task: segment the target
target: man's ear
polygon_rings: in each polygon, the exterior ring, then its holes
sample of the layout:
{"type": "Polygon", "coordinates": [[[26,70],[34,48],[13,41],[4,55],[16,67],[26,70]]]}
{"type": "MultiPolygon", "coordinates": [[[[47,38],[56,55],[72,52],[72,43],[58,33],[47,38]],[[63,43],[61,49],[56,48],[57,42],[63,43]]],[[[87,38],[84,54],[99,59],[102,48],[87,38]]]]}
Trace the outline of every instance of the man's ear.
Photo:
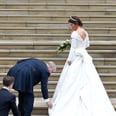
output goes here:
{"type": "Polygon", "coordinates": [[[12,83],[9,87],[9,89],[12,89],[14,83],[12,83]]]}

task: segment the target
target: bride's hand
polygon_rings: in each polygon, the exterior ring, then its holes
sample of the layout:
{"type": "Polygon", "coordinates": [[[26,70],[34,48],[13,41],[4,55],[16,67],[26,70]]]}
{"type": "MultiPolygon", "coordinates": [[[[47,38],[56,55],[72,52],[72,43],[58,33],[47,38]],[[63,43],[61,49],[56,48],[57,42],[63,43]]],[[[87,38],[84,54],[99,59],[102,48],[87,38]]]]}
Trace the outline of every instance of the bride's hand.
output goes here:
{"type": "Polygon", "coordinates": [[[48,107],[48,108],[52,108],[53,106],[52,102],[50,101],[46,102],[46,103],[48,107]]]}
{"type": "Polygon", "coordinates": [[[72,64],[72,61],[67,61],[69,66],[70,65],[72,64]]]}

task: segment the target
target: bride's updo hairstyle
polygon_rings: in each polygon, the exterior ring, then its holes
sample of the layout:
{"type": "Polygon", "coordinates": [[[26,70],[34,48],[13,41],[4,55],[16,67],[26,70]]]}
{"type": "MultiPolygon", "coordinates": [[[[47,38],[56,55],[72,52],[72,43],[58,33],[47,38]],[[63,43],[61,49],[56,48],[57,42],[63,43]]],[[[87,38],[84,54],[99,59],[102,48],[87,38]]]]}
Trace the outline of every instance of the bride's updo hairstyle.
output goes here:
{"type": "Polygon", "coordinates": [[[81,28],[83,25],[83,24],[79,17],[75,16],[70,16],[69,21],[68,19],[68,23],[72,23],[76,25],[79,25],[81,28]]]}

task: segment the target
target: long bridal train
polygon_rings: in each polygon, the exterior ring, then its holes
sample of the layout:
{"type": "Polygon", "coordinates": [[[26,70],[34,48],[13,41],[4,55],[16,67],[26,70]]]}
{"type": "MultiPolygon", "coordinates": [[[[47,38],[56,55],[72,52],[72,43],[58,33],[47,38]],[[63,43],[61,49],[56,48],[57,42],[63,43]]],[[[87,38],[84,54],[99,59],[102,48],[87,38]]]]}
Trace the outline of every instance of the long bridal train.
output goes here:
{"type": "Polygon", "coordinates": [[[104,87],[96,70],[91,57],[87,52],[85,49],[77,49],[75,52],[75,53],[77,57],[70,66],[66,63],[62,72],[59,80],[53,97],[52,100],[54,104],[53,108],[51,109],[49,109],[49,116],[116,116],[116,113],[109,99],[104,87]]]}

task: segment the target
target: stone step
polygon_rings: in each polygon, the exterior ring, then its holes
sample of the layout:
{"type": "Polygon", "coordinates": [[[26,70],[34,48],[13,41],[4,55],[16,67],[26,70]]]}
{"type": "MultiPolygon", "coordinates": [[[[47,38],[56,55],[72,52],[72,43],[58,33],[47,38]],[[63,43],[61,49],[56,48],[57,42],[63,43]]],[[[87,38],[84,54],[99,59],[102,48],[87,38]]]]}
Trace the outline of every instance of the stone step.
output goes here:
{"type": "Polygon", "coordinates": [[[111,90],[116,90],[116,81],[103,81],[104,86],[106,90],[110,89],[111,90]]]}
{"type": "MultiPolygon", "coordinates": [[[[116,81],[116,72],[114,73],[99,73],[99,75],[101,79],[101,80],[106,81],[112,81],[110,80],[116,81]]],[[[54,75],[53,73],[49,79],[50,80],[58,81],[57,80],[59,79],[60,73],[54,73],[54,75]]]]}
{"type": "MultiPolygon", "coordinates": [[[[115,56],[116,50],[111,49],[113,50],[101,50],[103,49],[99,50],[96,50],[92,49],[94,50],[91,49],[89,49],[87,50],[90,55],[94,58],[105,58],[103,57],[107,58],[105,57],[110,58],[116,57],[115,56]]],[[[57,57],[67,57],[69,52],[69,50],[65,50],[65,51],[62,52],[64,53],[60,53],[58,54],[57,52],[57,57]]],[[[91,48],[91,46],[89,47],[91,48]]]]}
{"type": "Polygon", "coordinates": [[[0,2],[3,3],[28,3],[28,0],[1,0],[0,2]]]}
{"type": "Polygon", "coordinates": [[[109,65],[104,65],[106,66],[103,65],[101,66],[96,66],[97,71],[101,73],[115,73],[116,71],[116,65],[113,66],[109,65]]]}
{"type": "MultiPolygon", "coordinates": [[[[112,91],[116,92],[115,89],[116,91],[116,81],[111,80],[109,81],[102,81],[104,86],[107,91],[108,89],[109,93],[112,91]],[[109,90],[110,90],[111,91],[109,91],[109,90]]],[[[48,81],[48,89],[52,89],[56,88],[57,82],[58,81],[48,81]]],[[[34,88],[37,89],[42,87],[40,85],[36,85],[34,88]]]]}
{"type": "MultiPolygon", "coordinates": [[[[113,89],[111,90],[116,90],[116,74],[109,74],[105,73],[101,73],[99,74],[102,81],[106,89],[106,90],[113,89]]],[[[48,89],[54,89],[55,88],[60,75],[57,76],[57,77],[53,75],[49,78],[48,85],[48,89]]],[[[2,85],[2,80],[3,78],[6,74],[7,73],[0,73],[0,88],[2,85]]],[[[109,94],[111,94],[110,97],[111,95],[115,96],[116,95],[115,93],[114,95],[115,91],[110,91],[109,94]]],[[[36,85],[35,88],[37,89],[42,87],[40,85],[36,85]]]]}
{"type": "MultiPolygon", "coordinates": [[[[44,102],[42,98],[35,98],[35,102],[36,102],[34,106],[34,108],[32,114],[33,115],[34,114],[39,115],[40,114],[44,114],[41,116],[46,115],[48,115],[48,109],[44,102]],[[39,110],[41,110],[45,111],[43,112],[39,110]],[[42,107],[42,108],[41,109],[41,107],[42,107]]],[[[116,109],[116,98],[110,98],[110,100],[114,108],[116,109]]]]}
{"type": "MultiPolygon", "coordinates": [[[[70,34],[40,34],[36,33],[36,34],[31,33],[33,34],[29,33],[15,33],[15,31],[11,33],[1,33],[0,36],[1,40],[41,40],[39,41],[46,40],[52,40],[57,41],[58,40],[62,40],[62,37],[65,41],[67,38],[70,38],[70,34]]],[[[96,40],[102,41],[100,40],[107,41],[105,40],[109,41],[107,40],[115,41],[116,35],[116,34],[89,34],[90,40],[93,40],[98,41],[96,40]]]]}
{"type": "MultiPolygon", "coordinates": [[[[64,39],[61,41],[58,40],[58,41],[47,40],[47,42],[43,40],[44,41],[40,40],[42,41],[38,40],[40,41],[34,40],[27,40],[29,41],[23,40],[12,40],[12,37],[11,40],[1,40],[0,43],[0,48],[3,49],[7,49],[5,48],[10,49],[15,49],[13,48],[17,49],[21,48],[19,49],[28,49],[26,48],[31,49],[40,49],[38,50],[47,49],[54,49],[56,50],[59,45],[59,43],[60,45],[62,41],[66,39],[64,39]]],[[[90,41],[90,47],[87,49],[92,50],[99,50],[103,49],[108,50],[115,50],[116,46],[115,48],[116,44],[116,41],[90,41]]]]}
{"type": "Polygon", "coordinates": [[[69,16],[76,13],[77,16],[81,15],[85,15],[86,14],[94,16],[95,14],[98,15],[103,15],[103,16],[107,15],[111,16],[109,15],[116,15],[116,10],[114,9],[100,10],[102,9],[91,9],[93,10],[89,9],[91,10],[85,9],[69,9],[71,8],[66,9],[62,8],[64,9],[54,9],[56,8],[52,9],[45,9],[47,8],[42,9],[38,8],[40,9],[36,8],[38,9],[31,9],[27,8],[29,9],[0,9],[0,15],[18,15],[16,14],[21,15],[49,15],[47,14],[52,15],[50,14],[55,15],[56,15],[56,13],[57,11],[57,15],[69,15],[69,16]]]}
{"type": "MultiPolygon", "coordinates": [[[[69,27],[59,27],[55,26],[57,27],[48,27],[50,28],[46,27],[0,27],[0,33],[1,33],[7,36],[7,34],[14,34],[12,33],[19,34],[70,34],[71,32],[71,31],[69,27]]],[[[97,34],[115,34],[116,30],[116,28],[85,28],[88,32],[89,33],[91,38],[92,34],[96,34],[97,37],[97,34]]]]}
{"type": "Polygon", "coordinates": [[[116,4],[112,4],[108,3],[109,4],[104,3],[100,4],[102,3],[91,3],[93,4],[89,3],[89,4],[84,1],[83,3],[75,3],[77,4],[71,3],[66,3],[68,4],[64,3],[46,3],[48,4],[44,3],[0,3],[0,8],[3,9],[1,8],[9,9],[13,9],[11,8],[16,9],[30,9],[28,8],[35,9],[40,8],[55,9],[53,8],[57,9],[61,9],[63,8],[65,9],[69,8],[74,9],[83,9],[81,10],[86,9],[99,9],[104,10],[108,9],[112,8],[110,9],[115,9],[116,5],[116,4]]]}
{"type": "Polygon", "coordinates": [[[102,49],[107,50],[112,50],[110,49],[114,50],[113,49],[115,50],[115,41],[106,41],[108,42],[102,41],[91,41],[90,39],[90,47],[87,49],[95,49],[93,50],[100,49],[98,50],[102,49]],[[106,48],[106,46],[107,46],[107,47],[106,48]]]}
{"type": "MultiPolygon", "coordinates": [[[[30,56],[39,57],[50,57],[48,58],[53,57],[58,57],[67,58],[69,51],[70,50],[66,50],[62,53],[58,53],[56,48],[56,50],[51,49],[47,50],[32,49],[28,49],[28,46],[27,49],[0,49],[0,57],[8,57],[6,56],[13,57],[32,57],[30,56]]],[[[88,50],[88,52],[92,57],[97,58],[102,58],[106,57],[109,58],[116,57],[116,50],[88,50]]]]}
{"type": "MultiPolygon", "coordinates": [[[[103,84],[106,90],[112,90],[112,91],[116,90],[116,81],[112,80],[108,81],[102,81],[103,84]]],[[[48,89],[55,89],[57,84],[57,81],[53,80],[55,81],[52,80],[49,80],[48,83],[48,89]]],[[[42,87],[40,86],[42,85],[38,84],[33,88],[36,89],[40,89],[42,87]]],[[[2,79],[0,79],[0,87],[2,87],[2,79]]]]}
{"type": "MultiPolygon", "coordinates": [[[[39,21],[37,20],[44,21],[67,21],[68,20],[70,15],[51,15],[53,16],[49,15],[0,15],[0,21],[4,21],[2,20],[7,21],[17,21],[15,20],[20,21],[39,21]]],[[[81,20],[91,21],[95,20],[93,21],[115,21],[116,17],[116,15],[99,15],[93,14],[95,15],[90,15],[84,14],[86,15],[80,15],[81,20]]]]}
{"type": "MultiPolygon", "coordinates": [[[[35,98],[35,102],[37,103],[34,103],[34,108],[32,114],[32,115],[36,115],[39,116],[39,114],[42,114],[40,116],[48,116],[48,109],[44,102],[42,98],[35,98]],[[42,113],[42,111],[43,111],[43,112],[42,113]]],[[[112,103],[114,108],[116,108],[116,98],[110,98],[111,103],[112,103]]]]}
{"type": "MultiPolygon", "coordinates": [[[[40,20],[38,21],[19,21],[13,20],[15,21],[10,20],[12,21],[6,20],[7,21],[3,20],[0,20],[0,27],[8,27],[6,28],[13,27],[17,28],[20,27],[27,27],[25,28],[30,27],[36,28],[34,29],[41,28],[43,31],[43,28],[48,28],[49,26],[50,30],[52,28],[57,28],[55,27],[60,28],[61,28],[61,31],[63,27],[64,28],[68,29],[69,26],[67,22],[68,18],[66,20],[60,21],[47,21],[49,20],[45,21],[40,20]]],[[[93,28],[93,27],[101,29],[104,28],[115,28],[116,21],[85,21],[87,20],[83,21],[83,23],[86,29],[87,28],[93,28]]]]}
{"type": "MultiPolygon", "coordinates": [[[[110,100],[113,105],[113,106],[116,109],[116,98],[110,98],[110,100]]],[[[47,108],[46,105],[44,107],[46,108],[45,112],[46,111],[46,114],[47,114],[47,108]]],[[[37,98],[34,100],[39,101],[39,100],[36,100],[40,98],[37,98]]],[[[44,104],[44,103],[42,102],[44,104]]],[[[40,99],[41,99],[41,98],[40,99]]],[[[36,107],[36,106],[35,107],[36,107]]]]}
{"type": "MultiPolygon", "coordinates": [[[[41,94],[41,90],[39,89],[34,89],[35,100],[34,103],[34,108],[37,109],[41,108],[42,109],[43,108],[44,109],[48,108],[47,107],[43,99],[41,94]]],[[[115,102],[116,98],[116,89],[112,90],[114,89],[107,89],[106,91],[109,96],[109,97],[111,100],[111,101],[115,108],[116,108],[116,100],[115,102]],[[112,100],[113,100],[113,101],[112,102],[112,100]]],[[[49,89],[49,97],[52,97],[54,92],[54,89],[49,89]]],[[[16,93],[18,92],[12,89],[12,91],[10,92],[12,92],[17,96],[18,93],[16,93]]],[[[17,100],[17,102],[18,102],[18,101],[17,100]]]]}
{"type": "MultiPolygon", "coordinates": [[[[116,58],[93,58],[93,61],[95,65],[116,65],[116,58]]],[[[6,65],[6,64],[9,65],[14,64],[19,60],[26,58],[29,58],[27,57],[0,57],[0,64],[3,65],[3,64],[6,65]]],[[[59,58],[61,57],[57,58],[59,57],[55,58],[57,57],[52,58],[54,57],[50,58],[46,58],[40,57],[38,58],[46,62],[48,61],[52,61],[56,62],[57,66],[59,64],[64,65],[64,64],[66,60],[66,58],[59,58]]],[[[33,55],[32,57],[34,57],[33,55]]]]}
{"type": "Polygon", "coordinates": [[[39,0],[28,0],[30,1],[26,0],[11,0],[13,1],[9,0],[1,0],[1,3],[84,3],[85,4],[86,3],[91,4],[95,3],[93,4],[97,3],[95,4],[100,3],[98,4],[102,3],[100,4],[106,4],[104,3],[108,4],[112,3],[111,4],[115,3],[115,0],[101,0],[103,1],[99,0],[95,1],[97,0],[87,0],[83,2],[84,1],[76,0],[58,0],[60,1],[54,0],[41,0],[43,1],[39,0]]]}
{"type": "MultiPolygon", "coordinates": [[[[99,75],[102,81],[112,81],[110,80],[116,81],[116,73],[99,73],[99,75]]],[[[49,80],[56,81],[59,79],[60,74],[56,73],[58,74],[54,74],[50,76],[52,77],[49,78],[49,80]]]]}
{"type": "MultiPolygon", "coordinates": [[[[116,65],[97,65],[95,66],[98,72],[101,73],[115,73],[116,71],[116,65]]],[[[57,72],[61,72],[63,68],[64,65],[57,65],[57,72]]],[[[10,68],[8,67],[12,67],[10,65],[6,66],[4,65],[2,66],[1,64],[0,68],[1,70],[5,68],[3,67],[7,67],[4,69],[10,68]]]]}
{"type": "MultiPolygon", "coordinates": [[[[116,98],[116,89],[112,90],[113,89],[107,89],[106,91],[109,96],[109,97],[116,98]]],[[[41,90],[39,89],[34,89],[34,96],[37,97],[42,97],[41,90]]],[[[54,92],[54,89],[50,89],[48,90],[49,92],[49,96],[52,97],[54,92]]],[[[17,95],[16,92],[15,94],[17,95]]]]}
{"type": "MultiPolygon", "coordinates": [[[[32,114],[32,116],[48,116],[48,109],[46,105],[43,100],[43,98],[35,98],[34,107],[32,114]]],[[[116,109],[116,98],[110,98],[110,100],[114,108],[116,109]]]]}
{"type": "MultiPolygon", "coordinates": [[[[43,98],[35,98],[34,107],[32,114],[32,116],[48,116],[48,109],[45,103],[44,104],[43,98]]],[[[116,98],[110,98],[110,100],[114,108],[116,109],[116,98]]],[[[18,103],[18,102],[17,101],[17,103],[18,103]]],[[[11,116],[12,116],[12,115],[11,114],[11,116]]]]}
{"type": "MultiPolygon", "coordinates": [[[[116,73],[99,73],[99,75],[102,81],[108,81],[106,82],[113,80],[111,81],[116,81],[116,73]]],[[[55,73],[50,76],[52,77],[49,77],[49,81],[58,81],[59,77],[60,77],[60,73],[55,73]]],[[[8,73],[6,72],[2,72],[4,73],[0,73],[0,80],[4,79],[2,78],[8,73]]]]}
{"type": "Polygon", "coordinates": [[[44,1],[38,0],[30,0],[31,3],[89,3],[87,4],[92,3],[115,3],[115,0],[103,0],[102,1],[100,0],[95,1],[97,0],[87,0],[83,2],[84,1],[76,0],[61,0],[57,1],[51,0],[42,0],[44,1]]]}
{"type": "MultiPolygon", "coordinates": [[[[112,49],[113,50],[104,50],[104,48],[100,50],[90,49],[87,50],[90,55],[95,58],[105,58],[103,57],[107,58],[105,57],[110,58],[116,57],[115,52],[116,54],[116,50],[112,49]]],[[[69,49],[66,50],[61,53],[57,53],[57,57],[66,57],[67,58],[69,51],[69,49]]],[[[90,45],[90,47],[91,47],[91,46],[90,45]]]]}
{"type": "MultiPolygon", "coordinates": [[[[95,66],[98,72],[101,73],[115,73],[116,71],[116,65],[97,65],[95,66]]],[[[8,64],[4,65],[5,64],[1,65],[0,66],[0,73],[6,73],[9,69],[9,68],[13,66],[13,64],[9,65],[8,64]]],[[[57,72],[60,73],[61,73],[62,70],[64,65],[62,65],[58,64],[57,67],[57,72]]]]}

